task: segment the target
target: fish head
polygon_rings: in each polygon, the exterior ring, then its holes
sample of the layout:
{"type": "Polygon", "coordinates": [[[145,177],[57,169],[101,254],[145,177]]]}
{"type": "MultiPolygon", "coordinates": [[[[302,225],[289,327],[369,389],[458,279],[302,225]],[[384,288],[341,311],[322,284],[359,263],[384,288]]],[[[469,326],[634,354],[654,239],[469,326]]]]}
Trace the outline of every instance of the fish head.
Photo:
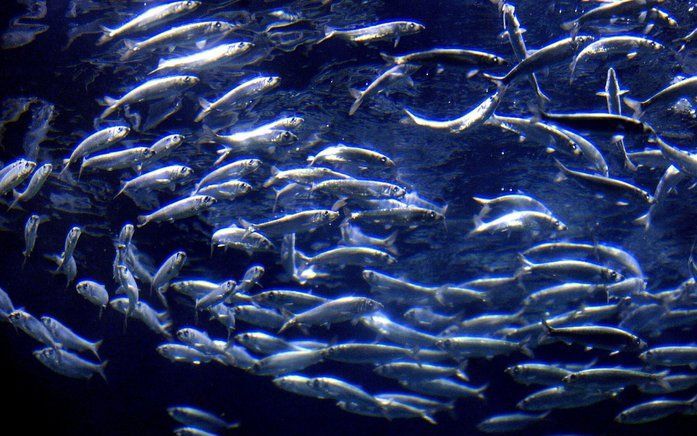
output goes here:
{"type": "Polygon", "coordinates": [[[270,76],[265,79],[264,84],[267,89],[273,88],[279,85],[281,80],[281,78],[277,76],[270,76]]]}
{"type": "Polygon", "coordinates": [[[252,191],[252,186],[249,184],[245,182],[239,182],[239,184],[237,186],[239,192],[243,194],[244,194],[248,193],[252,191]]]}
{"type": "Polygon", "coordinates": [[[194,333],[192,329],[188,328],[182,328],[176,332],[176,335],[179,340],[185,343],[189,341],[194,337],[194,333]]]}
{"type": "Polygon", "coordinates": [[[88,286],[89,286],[87,282],[83,281],[76,284],[76,291],[79,293],[85,293],[87,290],[88,286]]]}
{"type": "Polygon", "coordinates": [[[388,188],[390,196],[395,197],[404,197],[406,194],[406,189],[402,187],[395,185],[393,185],[388,188]]]}
{"type": "Polygon", "coordinates": [[[631,340],[633,341],[632,345],[635,350],[642,350],[646,348],[647,347],[647,343],[642,340],[642,339],[638,337],[635,337],[631,340]]]}
{"type": "Polygon", "coordinates": [[[380,256],[381,261],[388,265],[391,265],[397,263],[397,259],[388,253],[381,253],[380,256]]]}
{"type": "Polygon", "coordinates": [[[277,133],[273,139],[273,142],[281,144],[290,144],[295,142],[299,139],[296,135],[289,131],[285,130],[282,130],[277,133]]]}
{"type": "Polygon", "coordinates": [[[339,215],[339,212],[328,210],[323,210],[321,211],[316,213],[314,219],[314,221],[319,223],[322,222],[328,223],[333,221],[337,219],[339,215]]]}
{"type": "Polygon", "coordinates": [[[572,40],[572,44],[575,51],[588,44],[594,41],[596,39],[592,36],[586,35],[580,35],[576,37],[572,40]]]}
{"type": "Polygon", "coordinates": [[[647,204],[652,205],[656,202],[655,198],[649,193],[647,192],[643,192],[642,195],[642,197],[647,204]]]}
{"type": "Polygon", "coordinates": [[[392,369],[393,367],[389,365],[380,365],[376,367],[372,370],[377,374],[383,376],[388,376],[392,373],[392,369]]]}
{"type": "Polygon", "coordinates": [[[227,34],[231,32],[236,29],[237,26],[235,24],[223,21],[215,21],[215,22],[211,24],[211,28],[217,32],[219,32],[223,34],[227,34]]]}
{"type": "Polygon", "coordinates": [[[197,8],[201,5],[201,1],[195,0],[188,0],[182,4],[182,10],[191,11],[195,10],[197,8]]]}
{"type": "Polygon", "coordinates": [[[56,359],[56,351],[51,347],[47,347],[45,348],[33,351],[32,354],[39,360],[43,362],[48,362],[56,359]]]}
{"type": "Polygon", "coordinates": [[[409,22],[404,22],[399,24],[399,29],[401,33],[407,34],[411,34],[420,32],[424,30],[425,30],[425,26],[419,23],[415,22],[407,21],[409,22]]]}
{"type": "Polygon", "coordinates": [[[246,52],[253,48],[255,44],[248,42],[236,42],[238,43],[229,44],[226,50],[226,56],[233,56],[237,54],[246,52]]]}
{"type": "Polygon", "coordinates": [[[238,283],[234,280],[227,280],[220,285],[220,288],[227,293],[228,292],[232,292],[238,283]]]}
{"type": "Polygon", "coordinates": [[[181,178],[182,176],[182,178],[191,176],[193,174],[193,170],[189,167],[185,166],[181,166],[178,170],[178,173],[181,178]]]}
{"type": "Polygon", "coordinates": [[[206,195],[199,200],[201,206],[205,207],[209,207],[215,204],[217,201],[214,197],[206,195]]]}
{"type": "Polygon", "coordinates": [[[568,375],[564,377],[563,377],[562,381],[566,384],[576,384],[579,380],[579,375],[576,373],[572,373],[568,375]]]}
{"type": "Polygon", "coordinates": [[[418,308],[413,308],[408,310],[403,314],[403,318],[407,320],[414,321],[416,321],[418,317],[418,308]]]}
{"type": "Polygon", "coordinates": [[[49,163],[46,163],[48,164],[44,164],[40,169],[40,172],[43,174],[50,174],[53,170],[53,165],[49,163]]]}
{"type": "Polygon", "coordinates": [[[20,168],[20,174],[25,175],[32,172],[36,166],[36,162],[30,161],[23,161],[20,168]]]}
{"type": "Polygon", "coordinates": [[[287,125],[290,127],[296,128],[301,126],[304,122],[304,118],[298,116],[294,116],[287,119],[287,125]]]}
{"type": "Polygon", "coordinates": [[[129,134],[131,129],[129,127],[125,126],[118,126],[114,128],[113,135],[115,139],[121,139],[125,137],[129,134]]]}
{"type": "Polygon", "coordinates": [[[446,351],[452,349],[453,345],[453,343],[451,339],[440,339],[435,342],[435,345],[440,349],[446,351]]]}
{"type": "Polygon", "coordinates": [[[28,318],[28,314],[20,310],[16,310],[12,312],[7,316],[7,317],[10,322],[14,325],[20,323],[28,318]]]}
{"type": "Polygon", "coordinates": [[[185,252],[181,251],[177,251],[174,256],[174,260],[175,264],[179,265],[183,264],[186,260],[187,256],[185,252]]]}
{"type": "Polygon", "coordinates": [[[605,269],[604,269],[602,273],[604,278],[610,281],[614,282],[618,282],[622,280],[624,278],[622,274],[614,270],[607,268],[605,269]]]}
{"type": "Polygon", "coordinates": [[[109,302],[109,306],[113,309],[120,313],[126,313],[128,305],[128,299],[124,297],[120,298],[118,298],[114,299],[109,302]]]}
{"type": "Polygon", "coordinates": [[[523,368],[519,365],[514,365],[516,366],[509,367],[504,370],[505,373],[512,377],[515,377],[521,375],[523,371],[523,368]]]}
{"type": "Polygon", "coordinates": [[[377,279],[377,274],[375,271],[371,270],[363,270],[362,275],[363,279],[370,284],[375,283],[377,279]]]}
{"type": "Polygon", "coordinates": [[[32,226],[39,222],[40,221],[40,217],[37,215],[31,215],[28,220],[28,221],[30,224],[32,226]]]}
{"type": "Polygon", "coordinates": [[[432,211],[428,211],[426,215],[428,219],[429,220],[433,222],[444,221],[445,219],[444,215],[441,214],[435,211],[431,210],[432,211]]]}
{"type": "Polygon", "coordinates": [[[191,87],[197,85],[200,81],[199,77],[188,75],[187,76],[183,76],[181,79],[181,83],[186,86],[191,87]]]}
{"type": "Polygon", "coordinates": [[[381,163],[386,166],[391,168],[395,166],[395,162],[386,156],[382,155],[380,155],[378,159],[380,163],[381,163]]]}
{"type": "Polygon", "coordinates": [[[645,362],[649,362],[652,361],[655,354],[656,353],[652,350],[649,350],[642,352],[639,356],[640,359],[645,362]]]}
{"type": "Polygon", "coordinates": [[[73,226],[69,232],[69,238],[72,239],[76,239],[80,237],[82,232],[81,228],[76,226],[74,228],[73,226]]]}
{"type": "Polygon", "coordinates": [[[657,51],[663,50],[665,47],[657,41],[649,40],[646,44],[647,47],[652,50],[657,51]]]}
{"type": "Polygon", "coordinates": [[[180,144],[185,140],[185,136],[180,134],[174,134],[170,136],[168,141],[170,145],[171,145],[175,146],[180,144]]]}
{"type": "Polygon", "coordinates": [[[553,226],[559,231],[563,231],[567,230],[567,226],[564,223],[557,219],[554,219],[553,222],[553,226]]]}
{"type": "Polygon", "coordinates": [[[364,301],[364,307],[366,312],[375,312],[383,309],[383,304],[377,301],[370,299],[366,298],[364,301]]]}

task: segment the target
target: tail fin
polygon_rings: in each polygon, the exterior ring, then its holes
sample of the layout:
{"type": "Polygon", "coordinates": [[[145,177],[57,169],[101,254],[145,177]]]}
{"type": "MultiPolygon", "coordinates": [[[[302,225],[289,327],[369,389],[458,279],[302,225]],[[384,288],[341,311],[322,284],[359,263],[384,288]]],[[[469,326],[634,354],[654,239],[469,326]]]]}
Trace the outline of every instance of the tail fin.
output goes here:
{"type": "Polygon", "coordinates": [[[361,91],[354,88],[349,88],[349,92],[351,96],[355,99],[354,103],[351,106],[348,113],[350,116],[355,114],[355,113],[358,109],[362,103],[364,94],[361,91]]]}
{"type": "Polygon", "coordinates": [[[113,39],[113,34],[114,30],[109,28],[105,26],[100,26],[101,30],[105,33],[100,37],[96,43],[97,47],[105,44],[109,42],[113,39]]]}
{"type": "Polygon", "coordinates": [[[480,75],[493,83],[498,87],[496,88],[501,88],[506,85],[507,85],[507,81],[505,76],[493,76],[489,74],[485,73],[483,73],[480,75]]]}
{"type": "Polygon", "coordinates": [[[397,60],[395,56],[392,56],[382,52],[380,54],[381,57],[386,63],[393,64],[397,63],[397,60]]]}
{"type": "Polygon", "coordinates": [[[115,199],[121,195],[123,193],[124,193],[127,187],[127,184],[124,183],[124,184],[121,188],[113,198],[115,199]]]}
{"type": "Polygon", "coordinates": [[[20,194],[19,192],[13,189],[12,194],[13,192],[13,200],[7,209],[8,211],[14,208],[17,204],[19,202],[20,194]]]}
{"type": "Polygon", "coordinates": [[[516,273],[515,276],[517,277],[521,277],[528,274],[532,271],[534,264],[527,259],[523,254],[518,254],[518,258],[522,265],[516,273]]]}
{"type": "Polygon", "coordinates": [[[325,26],[324,31],[324,36],[313,45],[318,45],[323,42],[331,38],[336,34],[336,30],[332,28],[329,26],[325,26]]]}
{"type": "Polygon", "coordinates": [[[200,122],[210,113],[211,103],[202,97],[198,97],[198,102],[202,109],[202,111],[195,117],[194,121],[196,122],[200,122]]]}
{"type": "Polygon", "coordinates": [[[98,358],[96,359],[100,359],[98,352],[99,349],[103,342],[103,340],[100,340],[96,342],[89,347],[90,351],[98,358]]]}
{"type": "Polygon", "coordinates": [[[64,159],[63,162],[64,167],[63,168],[60,172],[59,174],[59,178],[62,178],[67,171],[68,171],[71,161],[70,159],[64,159]]]}
{"type": "Polygon", "coordinates": [[[389,252],[395,256],[399,256],[399,251],[397,247],[395,245],[397,238],[398,235],[398,231],[394,231],[394,232],[384,239],[383,244],[384,242],[384,248],[389,252]]]}
{"type": "Polygon", "coordinates": [[[149,223],[149,219],[144,215],[139,215],[137,218],[138,223],[137,226],[139,228],[144,226],[149,223]]]}
{"type": "Polygon", "coordinates": [[[134,41],[129,39],[125,39],[123,40],[125,47],[125,49],[120,59],[121,61],[125,61],[131,58],[139,49],[137,42],[134,41]]]}
{"type": "Polygon", "coordinates": [[[643,104],[643,103],[637,100],[632,99],[628,97],[623,97],[623,101],[633,112],[633,116],[636,118],[640,118],[643,114],[644,109],[643,104]]]}
{"type": "Polygon", "coordinates": [[[645,214],[633,220],[633,223],[637,225],[643,226],[645,230],[649,230],[651,223],[651,209],[649,209],[649,211],[645,214]]]}
{"type": "Polygon", "coordinates": [[[108,382],[105,371],[105,369],[109,361],[107,360],[98,365],[98,369],[97,370],[99,374],[104,380],[106,382],[108,382]]]}
{"type": "Polygon", "coordinates": [[[579,25],[579,21],[577,20],[573,20],[571,21],[565,22],[561,24],[561,25],[562,30],[573,33],[572,34],[572,36],[575,36],[578,31],[579,25]]]}

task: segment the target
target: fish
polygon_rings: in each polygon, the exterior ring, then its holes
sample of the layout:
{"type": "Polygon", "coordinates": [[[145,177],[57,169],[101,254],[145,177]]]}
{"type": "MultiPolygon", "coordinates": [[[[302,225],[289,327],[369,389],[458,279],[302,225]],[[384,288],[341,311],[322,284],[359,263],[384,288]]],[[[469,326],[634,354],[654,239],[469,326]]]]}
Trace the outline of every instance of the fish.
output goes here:
{"type": "Polygon", "coordinates": [[[294,315],[283,324],[277,333],[280,333],[294,326],[298,326],[329,325],[355,319],[367,313],[372,313],[380,310],[384,307],[380,302],[363,297],[344,297],[326,302],[318,306],[298,314],[294,315]]]}
{"type": "Polygon", "coordinates": [[[189,0],[184,1],[178,1],[153,7],[138,15],[115,29],[103,27],[104,34],[97,41],[96,45],[102,45],[133,32],[142,32],[151,28],[165,23],[185,14],[192,12],[201,5],[201,1],[189,0]]]}
{"type": "Polygon", "coordinates": [[[38,232],[38,228],[41,223],[41,218],[37,215],[31,215],[27,220],[24,229],[25,248],[22,253],[24,257],[23,263],[22,265],[24,266],[28,260],[34,248],[36,241],[38,232]]]}
{"type": "Polygon", "coordinates": [[[64,166],[59,176],[63,176],[68,170],[70,165],[85,156],[102,150],[118,142],[126,137],[131,131],[130,127],[124,126],[115,126],[100,130],[90,135],[78,144],[71,154],[69,158],[62,161],[64,166]]]}
{"type": "Polygon", "coordinates": [[[216,67],[235,59],[250,51],[255,45],[250,42],[233,42],[235,43],[223,44],[192,54],[180,57],[165,59],[161,59],[156,68],[148,73],[150,75],[171,71],[196,73],[197,74],[216,67]]]}
{"type": "Polygon", "coordinates": [[[453,134],[460,134],[467,130],[471,130],[485,123],[491,117],[498,106],[506,91],[506,86],[500,86],[497,91],[478,104],[477,106],[462,116],[452,120],[438,121],[430,120],[417,116],[408,109],[404,110],[412,124],[438,130],[446,130],[453,134]]]}
{"type": "Polygon", "coordinates": [[[228,422],[209,412],[195,407],[187,406],[175,406],[167,408],[167,413],[176,421],[186,426],[192,426],[199,429],[207,430],[212,432],[221,431],[232,429],[239,427],[239,422],[228,422]]]}
{"type": "Polygon", "coordinates": [[[64,350],[49,347],[34,351],[33,354],[40,362],[50,369],[57,373],[68,377],[80,379],[89,379],[96,373],[100,375],[106,382],[107,380],[105,371],[108,361],[104,361],[99,364],[92,363],[74,354],[64,350]]]}
{"type": "Polygon", "coordinates": [[[56,341],[60,343],[62,348],[79,352],[86,351],[90,351],[98,360],[99,358],[98,350],[102,343],[102,340],[91,342],[79,336],[67,327],[54,318],[46,316],[42,316],[41,321],[56,341]]]}
{"type": "Polygon", "coordinates": [[[424,30],[425,26],[419,23],[411,21],[391,21],[366,27],[349,30],[340,30],[325,26],[323,37],[314,44],[316,45],[332,38],[339,38],[354,43],[370,43],[385,40],[394,40],[394,46],[397,46],[402,36],[418,33],[424,30]]]}
{"type": "Polygon", "coordinates": [[[390,55],[386,53],[380,53],[380,55],[385,62],[398,65],[430,63],[434,62],[441,63],[452,63],[458,65],[493,66],[507,65],[507,60],[501,56],[481,51],[461,48],[434,48],[429,50],[418,51],[402,55],[390,55]]]}
{"type": "Polygon", "coordinates": [[[167,205],[147,215],[138,215],[138,227],[142,227],[152,222],[173,222],[177,220],[195,216],[214,205],[217,200],[213,197],[205,195],[196,195],[181,199],[167,205]]]}
{"type": "Polygon", "coordinates": [[[25,190],[21,192],[14,190],[13,193],[14,200],[10,205],[8,209],[12,209],[17,203],[29,201],[37,195],[52,173],[53,169],[53,164],[47,163],[37,168],[33,173],[25,190]]]}
{"type": "Polygon", "coordinates": [[[498,85],[509,85],[519,78],[527,76],[540,70],[562,62],[572,57],[582,48],[594,41],[595,37],[584,35],[579,35],[572,38],[565,38],[541,48],[522,60],[516,65],[504,76],[493,76],[486,74],[481,75],[498,85]]]}
{"type": "Polygon", "coordinates": [[[403,80],[411,80],[409,74],[417,70],[417,67],[409,64],[398,64],[382,73],[368,85],[368,87],[362,91],[351,87],[349,90],[350,95],[355,99],[348,112],[349,116],[354,115],[364,100],[369,97],[380,92],[395,82],[403,80]]]}
{"type": "Polygon", "coordinates": [[[633,59],[641,49],[656,52],[663,50],[665,47],[656,41],[641,37],[629,36],[621,35],[623,36],[614,36],[602,38],[587,45],[575,57],[571,65],[571,69],[570,80],[573,80],[575,72],[579,62],[583,62],[593,57],[600,57],[607,59],[617,55],[624,56],[628,59],[633,59]]]}
{"type": "Polygon", "coordinates": [[[684,401],[667,399],[650,401],[636,405],[624,410],[615,417],[615,421],[622,424],[642,424],[655,421],[677,413],[692,414],[697,406],[697,397],[692,398],[684,401]]]}
{"type": "Polygon", "coordinates": [[[212,113],[224,113],[233,107],[238,104],[249,104],[249,100],[264,94],[279,86],[281,78],[277,76],[270,76],[266,77],[259,77],[248,80],[240,84],[212,103],[199,96],[199,103],[202,110],[193,121],[198,122],[203,121],[206,117],[212,113]]]}
{"type": "Polygon", "coordinates": [[[120,60],[125,61],[137,54],[159,48],[159,47],[174,46],[196,40],[196,44],[199,45],[201,41],[209,42],[207,41],[221,38],[238,29],[238,25],[224,21],[211,21],[195,22],[174,27],[141,41],[136,41],[128,39],[124,39],[125,50],[121,56],[120,60]]]}

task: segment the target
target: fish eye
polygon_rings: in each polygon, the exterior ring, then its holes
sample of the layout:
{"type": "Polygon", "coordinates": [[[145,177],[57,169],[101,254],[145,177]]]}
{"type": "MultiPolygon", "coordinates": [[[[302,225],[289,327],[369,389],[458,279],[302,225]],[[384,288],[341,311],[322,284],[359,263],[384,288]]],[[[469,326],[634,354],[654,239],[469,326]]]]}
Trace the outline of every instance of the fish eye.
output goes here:
{"type": "Polygon", "coordinates": [[[416,27],[415,23],[409,23],[408,27],[412,29],[416,27]]]}
{"type": "Polygon", "coordinates": [[[428,215],[430,217],[428,218],[434,219],[436,218],[436,214],[435,211],[430,211],[428,215]]]}
{"type": "Polygon", "coordinates": [[[387,158],[386,156],[382,156],[380,159],[381,164],[382,163],[386,163],[387,162],[387,158]]]}
{"type": "Polygon", "coordinates": [[[184,79],[185,84],[186,83],[189,83],[191,81],[191,77],[190,76],[186,76],[184,79]]]}
{"type": "Polygon", "coordinates": [[[222,26],[222,23],[218,21],[216,22],[215,22],[214,26],[217,30],[218,29],[222,26]]]}
{"type": "Polygon", "coordinates": [[[578,378],[578,375],[576,374],[570,374],[568,377],[568,381],[571,382],[576,382],[578,378]]]}
{"type": "Polygon", "coordinates": [[[329,211],[326,211],[322,212],[322,215],[325,217],[329,217],[329,211]]]}

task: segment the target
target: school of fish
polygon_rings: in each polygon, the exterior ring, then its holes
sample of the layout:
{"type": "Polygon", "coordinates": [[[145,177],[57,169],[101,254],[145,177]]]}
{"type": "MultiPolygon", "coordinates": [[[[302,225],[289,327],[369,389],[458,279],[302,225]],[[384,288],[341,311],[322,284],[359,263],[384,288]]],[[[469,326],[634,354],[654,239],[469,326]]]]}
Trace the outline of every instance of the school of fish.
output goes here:
{"type": "MultiPolygon", "coordinates": [[[[697,263],[690,253],[679,253],[687,274],[666,285],[646,273],[629,248],[595,237],[607,214],[648,235],[660,228],[672,196],[688,204],[697,176],[697,160],[690,139],[664,120],[684,113],[697,96],[697,76],[677,74],[671,83],[656,83],[647,62],[665,53],[681,72],[681,58],[697,51],[697,30],[686,29],[671,8],[678,0],[628,0],[580,2],[560,17],[556,35],[533,49],[527,44],[523,16],[529,1],[481,0],[479,5],[501,27],[481,30],[500,38],[500,54],[451,42],[420,51],[400,52],[399,41],[424,37],[431,23],[387,16],[348,25],[334,24],[336,11],[362,7],[354,0],[296,0],[248,5],[235,1],[122,2],[72,0],[65,15],[72,19],[99,14],[99,21],[72,25],[68,44],[86,43],[101,61],[90,64],[112,87],[97,103],[102,107],[66,132],[52,128],[62,115],[52,102],[30,95],[5,98],[1,107],[0,226],[25,244],[19,277],[29,264],[41,265],[65,279],[66,292],[86,300],[84,314],[101,318],[106,310],[122,314],[124,332],[136,321],[163,338],[155,352],[175,364],[216,364],[266,379],[280,390],[333,403],[345,412],[383,419],[419,419],[435,425],[487,399],[490,380],[475,376],[493,360],[506,362],[498,379],[530,387],[526,396],[516,399],[517,410],[494,410],[466,431],[518,432],[554,419],[555,411],[604,403],[622,426],[639,425],[679,415],[697,415],[697,341],[674,341],[675,331],[695,335],[697,323],[697,263]],[[383,128],[431,138],[458,138],[460,146],[449,159],[464,158],[482,132],[541,152],[548,176],[535,182],[570,193],[562,210],[518,189],[493,195],[470,191],[466,173],[451,181],[451,194],[467,200],[476,211],[473,219],[453,211],[442,197],[429,198],[427,182],[402,171],[400,150],[385,143],[357,144],[330,133],[336,116],[358,124],[361,112],[380,121],[383,128]],[[263,71],[280,54],[311,57],[325,46],[371,54],[359,84],[325,70],[339,96],[319,113],[283,85],[289,78],[263,71]],[[452,108],[424,107],[404,99],[446,71],[481,85],[475,104],[444,116],[452,108]],[[570,108],[554,102],[602,75],[603,89],[584,90],[599,96],[592,107],[570,108]],[[445,264],[454,280],[433,282],[400,265],[415,252],[423,270],[445,264]],[[97,272],[87,246],[105,236],[113,248],[112,269],[97,272]],[[393,380],[393,389],[385,391],[351,381],[351,366],[370,367],[375,377],[393,380]],[[478,275],[459,273],[458,252],[447,244],[460,239],[479,260],[478,275]],[[578,196],[593,199],[585,228],[569,217],[578,196]],[[22,144],[9,143],[3,138],[26,112],[31,114],[22,144]],[[42,246],[48,222],[66,232],[63,248],[42,246]],[[628,70],[634,84],[645,75],[654,93],[636,93],[621,86],[628,70]],[[244,267],[238,276],[214,266],[216,258],[244,267]],[[282,101],[286,111],[273,114],[263,106],[272,100],[282,101]],[[526,101],[506,102],[519,87],[529,94],[526,101]],[[167,256],[153,255],[165,243],[178,245],[167,256]],[[55,134],[64,138],[60,146],[45,146],[55,134]],[[82,200],[82,205],[63,200],[62,191],[82,200]],[[328,362],[347,371],[328,372],[321,366],[328,362]],[[115,224],[115,210],[131,219],[115,224]],[[549,349],[570,352],[551,359],[549,349]]],[[[73,332],[69,321],[35,313],[19,287],[0,284],[0,317],[39,345],[32,355],[51,372],[76,379],[108,378],[107,358],[88,332],[73,332]]],[[[14,19],[1,40],[4,51],[41,42],[47,1],[21,1],[28,11],[14,19]]],[[[181,436],[218,434],[240,425],[193,406],[177,405],[167,409],[181,436]]],[[[497,161],[501,171],[516,171],[516,167],[497,161]]]]}

